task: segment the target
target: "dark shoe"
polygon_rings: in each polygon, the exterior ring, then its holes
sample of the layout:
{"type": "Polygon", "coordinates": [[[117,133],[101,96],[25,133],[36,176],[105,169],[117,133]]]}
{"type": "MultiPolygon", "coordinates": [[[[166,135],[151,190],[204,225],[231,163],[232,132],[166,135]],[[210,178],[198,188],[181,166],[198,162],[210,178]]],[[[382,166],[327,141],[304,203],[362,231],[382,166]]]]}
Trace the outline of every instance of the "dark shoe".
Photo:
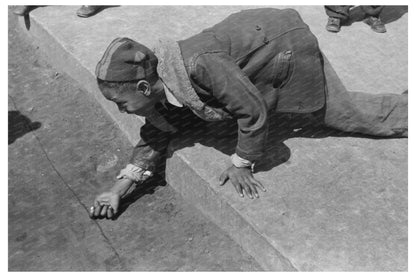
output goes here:
{"type": "Polygon", "coordinates": [[[329,17],[328,20],[326,27],[327,31],[331,32],[335,32],[335,33],[340,31],[341,24],[341,20],[339,18],[329,17]]]}
{"type": "Polygon", "coordinates": [[[378,33],[385,33],[386,31],[386,29],[384,23],[378,17],[370,16],[364,20],[364,24],[365,23],[370,26],[372,30],[378,33]]]}
{"type": "Polygon", "coordinates": [[[92,6],[82,5],[81,8],[77,10],[76,14],[80,17],[86,18],[94,15],[103,9],[103,6],[92,6]]]}
{"type": "Polygon", "coordinates": [[[28,14],[30,10],[30,7],[28,6],[20,6],[16,8],[13,12],[15,14],[20,16],[24,16],[28,14]]]}

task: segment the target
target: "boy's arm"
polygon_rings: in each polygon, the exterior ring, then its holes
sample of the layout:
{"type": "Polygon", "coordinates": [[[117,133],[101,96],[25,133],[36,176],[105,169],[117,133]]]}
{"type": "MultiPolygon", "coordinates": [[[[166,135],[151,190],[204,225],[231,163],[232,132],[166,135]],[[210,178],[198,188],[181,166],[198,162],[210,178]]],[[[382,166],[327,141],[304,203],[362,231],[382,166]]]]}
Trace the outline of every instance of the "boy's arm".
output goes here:
{"type": "Polygon", "coordinates": [[[130,164],[145,170],[153,173],[156,169],[158,165],[161,158],[165,153],[171,138],[171,133],[162,131],[157,128],[146,119],[146,124],[142,126],[140,134],[141,139],[135,147],[132,155],[130,160],[130,164]]]}
{"type": "Polygon", "coordinates": [[[238,128],[238,142],[236,148],[236,154],[241,158],[252,162],[258,160],[263,154],[268,131],[267,105],[261,94],[235,62],[230,56],[224,53],[209,53],[199,56],[194,64],[192,72],[192,78],[196,79],[196,83],[202,84],[210,89],[214,97],[229,111],[237,118],[238,128]]]}
{"type": "Polygon", "coordinates": [[[105,218],[110,219],[117,214],[120,200],[129,196],[132,191],[139,185],[151,177],[156,169],[161,158],[164,154],[168,146],[171,134],[171,133],[162,131],[153,126],[150,122],[146,121],[146,124],[141,129],[141,138],[139,142],[135,147],[129,164],[123,169],[122,169],[117,177],[118,180],[110,190],[99,195],[95,199],[94,204],[90,209],[90,218],[105,218]]]}
{"type": "Polygon", "coordinates": [[[267,105],[261,94],[231,57],[225,53],[208,53],[199,56],[193,64],[191,71],[191,76],[195,81],[211,89],[212,95],[229,111],[237,118],[238,128],[238,141],[234,155],[232,155],[232,161],[233,165],[223,172],[220,177],[220,185],[224,185],[227,180],[230,180],[239,195],[243,197],[243,190],[249,198],[258,197],[257,187],[265,191],[265,187],[252,176],[252,167],[255,161],[261,158],[263,154],[267,138],[268,130],[267,105]]]}

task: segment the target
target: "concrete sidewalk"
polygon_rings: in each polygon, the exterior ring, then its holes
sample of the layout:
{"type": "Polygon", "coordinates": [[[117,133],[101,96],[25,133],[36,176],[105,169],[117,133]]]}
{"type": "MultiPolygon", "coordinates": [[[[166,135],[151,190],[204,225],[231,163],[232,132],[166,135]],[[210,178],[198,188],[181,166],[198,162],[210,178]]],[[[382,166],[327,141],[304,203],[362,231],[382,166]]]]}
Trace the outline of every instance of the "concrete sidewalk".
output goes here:
{"type": "MultiPolygon", "coordinates": [[[[171,156],[168,160],[166,173],[169,184],[226,231],[266,270],[365,270],[386,271],[407,269],[407,139],[374,139],[362,137],[347,137],[343,134],[326,130],[317,130],[307,126],[297,126],[289,120],[283,120],[282,132],[271,135],[268,155],[256,176],[267,186],[268,192],[256,200],[240,199],[229,185],[222,188],[217,187],[218,176],[229,162],[235,140],[207,141],[201,137],[173,142],[171,156]],[[304,128],[297,132],[291,131],[300,127],[304,128]]],[[[92,18],[84,19],[75,17],[75,8],[66,6],[38,7],[21,25],[48,55],[52,64],[66,72],[91,92],[133,143],[137,142],[142,121],[131,116],[119,114],[114,104],[104,100],[95,85],[94,68],[109,42],[118,36],[128,36],[152,47],[159,37],[182,39],[216,23],[231,13],[249,7],[223,6],[195,6],[187,7],[171,6],[115,7],[106,9],[92,18]],[[150,28],[149,22],[155,22],[150,28]]],[[[344,28],[337,35],[325,31],[326,16],[322,6],[299,6],[295,7],[318,38],[322,50],[345,85],[348,89],[376,93],[400,93],[407,88],[407,13],[387,11],[385,17],[389,21],[387,34],[376,34],[364,23],[358,22],[344,28]]]]}

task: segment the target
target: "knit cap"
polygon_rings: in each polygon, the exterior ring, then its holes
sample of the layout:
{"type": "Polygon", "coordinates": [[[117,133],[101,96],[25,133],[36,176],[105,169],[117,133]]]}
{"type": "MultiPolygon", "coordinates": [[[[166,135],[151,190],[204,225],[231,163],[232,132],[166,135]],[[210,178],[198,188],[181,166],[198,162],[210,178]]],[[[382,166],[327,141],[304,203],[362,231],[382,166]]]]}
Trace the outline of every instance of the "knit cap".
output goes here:
{"type": "Polygon", "coordinates": [[[130,81],[153,78],[157,76],[157,72],[156,70],[158,61],[157,58],[151,50],[145,46],[128,38],[125,37],[121,38],[117,38],[110,43],[101,59],[97,64],[95,72],[97,78],[106,81],[130,81]]]}

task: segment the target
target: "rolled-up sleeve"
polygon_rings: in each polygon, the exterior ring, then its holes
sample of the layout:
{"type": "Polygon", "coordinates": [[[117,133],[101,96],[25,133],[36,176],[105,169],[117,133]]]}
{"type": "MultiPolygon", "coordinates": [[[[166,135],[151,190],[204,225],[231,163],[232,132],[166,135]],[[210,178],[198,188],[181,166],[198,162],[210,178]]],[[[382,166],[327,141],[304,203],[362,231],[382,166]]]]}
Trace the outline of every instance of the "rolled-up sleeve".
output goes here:
{"type": "Polygon", "coordinates": [[[267,106],[265,101],[258,90],[230,56],[225,53],[207,53],[196,58],[191,69],[191,76],[196,84],[200,84],[208,89],[212,92],[212,96],[218,100],[225,108],[237,118],[238,128],[238,142],[235,150],[237,155],[244,159],[251,161],[256,161],[263,155],[267,137],[268,129],[267,106]]]}

